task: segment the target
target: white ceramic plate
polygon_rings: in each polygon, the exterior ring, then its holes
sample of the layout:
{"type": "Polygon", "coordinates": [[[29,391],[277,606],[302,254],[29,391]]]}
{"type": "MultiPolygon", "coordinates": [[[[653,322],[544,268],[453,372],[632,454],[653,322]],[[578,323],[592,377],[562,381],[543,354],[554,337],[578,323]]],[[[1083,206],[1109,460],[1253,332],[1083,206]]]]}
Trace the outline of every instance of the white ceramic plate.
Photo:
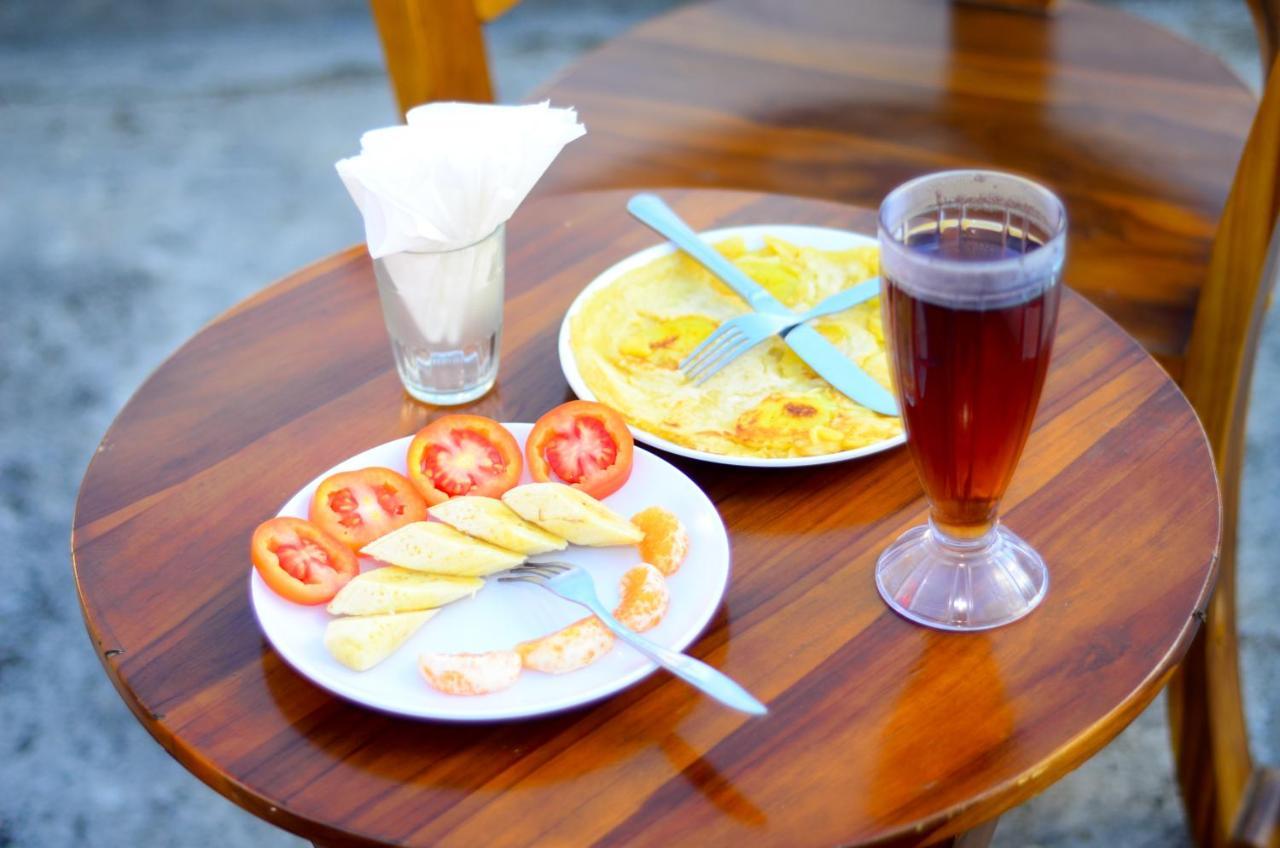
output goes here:
{"type": "MultiPolygon", "coordinates": [[[[875,454],[898,446],[906,442],[903,435],[852,450],[814,456],[779,458],[765,458],[732,456],[688,448],[638,428],[630,427],[636,440],[676,455],[722,464],[753,467],[795,467],[835,463],[875,454]]],[[[859,233],[820,227],[789,225],[755,225],[706,231],[700,234],[706,240],[714,242],[737,236],[743,238],[748,250],[764,247],[764,235],[774,236],[799,245],[828,250],[840,250],[876,244],[876,239],[859,233]]],[[[570,326],[572,318],[591,294],[629,272],[677,249],[668,242],[642,250],[611,266],[588,284],[570,306],[562,323],[558,344],[561,367],[568,383],[578,397],[587,400],[596,399],[580,373],[570,343],[570,326]]]]}
{"type": "MultiPolygon", "coordinates": [[[[599,700],[637,682],[655,670],[654,664],[620,642],[608,654],[585,668],[559,676],[525,670],[512,688],[483,696],[449,696],[430,688],[417,669],[417,656],[426,651],[475,652],[511,648],[518,642],[545,635],[587,615],[587,611],[534,585],[489,581],[478,594],[446,606],[391,657],[366,672],[354,672],[333,659],[321,642],[330,615],[323,608],[298,605],[277,596],[251,568],[250,595],[261,628],[278,653],[302,675],[331,692],[362,705],[404,716],[463,722],[501,720],[543,715],[599,700]]],[[[676,513],[691,536],[689,556],[680,570],[667,580],[672,601],[665,619],[645,636],[662,645],[679,651],[691,643],[704,628],[721,602],[729,577],[729,550],[726,530],[711,500],[681,471],[651,453],[637,447],[631,477],[622,489],[605,500],[610,507],[627,516],[656,503],[676,513]]],[[[570,546],[562,556],[592,571],[601,600],[611,609],[618,600],[617,580],[640,559],[635,547],[589,548],[570,546]]],[[[375,447],[334,465],[294,495],[278,514],[305,518],[316,486],[329,474],[377,465],[406,473],[406,454],[410,437],[375,447]]],[[[515,423],[505,425],[522,446],[532,425],[515,423]]],[[[374,567],[371,560],[361,559],[362,570],[374,567]]],[[[527,469],[521,482],[530,482],[527,469]]]]}

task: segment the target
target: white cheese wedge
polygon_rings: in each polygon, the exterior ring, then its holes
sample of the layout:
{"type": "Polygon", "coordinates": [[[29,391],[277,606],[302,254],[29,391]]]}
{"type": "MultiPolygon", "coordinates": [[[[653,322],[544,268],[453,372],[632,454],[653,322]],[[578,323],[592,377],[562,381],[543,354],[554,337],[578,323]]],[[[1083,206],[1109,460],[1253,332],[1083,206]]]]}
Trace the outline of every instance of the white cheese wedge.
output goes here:
{"type": "Polygon", "coordinates": [[[389,566],[365,572],[352,579],[328,604],[327,611],[335,615],[368,615],[433,609],[467,596],[473,595],[484,585],[484,581],[478,578],[427,574],[389,566]]]}
{"type": "Polygon", "coordinates": [[[445,524],[437,522],[416,522],[404,526],[372,542],[361,549],[361,553],[397,567],[443,575],[480,577],[514,567],[526,559],[525,555],[475,539],[445,524]]]}
{"type": "Polygon", "coordinates": [[[494,498],[473,496],[462,496],[453,498],[429,508],[430,515],[466,534],[505,549],[529,556],[564,549],[568,545],[565,539],[526,521],[500,500],[494,498]]]}
{"type": "Polygon", "coordinates": [[[327,625],[323,641],[326,648],[342,664],[356,671],[365,671],[386,659],[408,640],[422,625],[437,613],[437,608],[419,611],[346,617],[332,620],[327,625]]]}
{"type": "Polygon", "coordinates": [[[502,496],[503,501],[524,519],[566,539],[571,543],[587,546],[611,546],[636,544],[644,538],[643,532],[631,522],[588,494],[562,483],[546,482],[527,484],[513,488],[502,496]]]}

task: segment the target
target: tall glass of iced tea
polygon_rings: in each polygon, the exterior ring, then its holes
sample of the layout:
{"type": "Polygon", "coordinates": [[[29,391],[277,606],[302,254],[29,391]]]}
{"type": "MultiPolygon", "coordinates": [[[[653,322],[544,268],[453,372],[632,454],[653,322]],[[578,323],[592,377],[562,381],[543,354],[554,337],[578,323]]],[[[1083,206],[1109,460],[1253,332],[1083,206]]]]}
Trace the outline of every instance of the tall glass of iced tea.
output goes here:
{"type": "Polygon", "coordinates": [[[952,171],[920,177],[895,189],[883,202],[879,218],[883,316],[908,446],[931,508],[929,522],[902,535],[880,556],[875,574],[880,593],[895,610],[918,623],[949,630],[978,630],[1002,625],[1026,615],[1041,601],[1049,585],[1046,565],[1033,548],[998,522],[997,512],[1030,431],[1049,362],[1056,323],[1066,232],[1066,214],[1059,199],[1040,185],[1015,176],[990,171],[952,171]]]}

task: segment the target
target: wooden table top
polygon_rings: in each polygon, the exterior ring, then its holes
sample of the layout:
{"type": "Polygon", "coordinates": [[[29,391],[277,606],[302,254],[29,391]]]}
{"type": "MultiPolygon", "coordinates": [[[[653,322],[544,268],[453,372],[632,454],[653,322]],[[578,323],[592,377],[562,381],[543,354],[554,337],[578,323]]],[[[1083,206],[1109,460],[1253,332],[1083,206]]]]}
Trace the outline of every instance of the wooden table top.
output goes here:
{"type": "Polygon", "coordinates": [[[589,134],[567,150],[538,189],[544,193],[635,186],[695,186],[744,189],[814,197],[873,207],[893,188],[915,175],[951,168],[984,167],[1022,173],[1050,186],[1063,198],[1073,220],[1068,259],[1075,287],[1132,333],[1177,375],[1212,240],[1258,100],[1213,54],[1146,21],[1092,3],[1058,0],[1048,16],[942,0],[718,0],[690,5],[644,23],[582,58],[534,96],[577,108],[589,134]]]}
{"type": "MultiPolygon", "coordinates": [[[[615,844],[823,845],[884,840],[913,844],[965,830],[1030,797],[1103,746],[1154,697],[1194,633],[1213,578],[1220,511],[1213,467],[1201,428],[1177,387],[1137,343],[1077,294],[1064,297],[1057,346],[1037,422],[1002,514],[1049,562],[1052,584],[1043,606],[1022,622],[985,634],[944,634],[913,626],[886,608],[872,584],[875,557],[899,533],[924,519],[925,503],[905,450],[813,469],[765,471],[672,460],[712,496],[730,531],[734,575],[722,607],[690,652],[730,674],[771,705],[768,717],[754,720],[726,710],[661,672],[601,704],[533,721],[467,727],[406,720],[351,706],[313,685],[282,662],[261,636],[248,601],[249,537],[254,527],[317,473],[357,451],[413,432],[440,412],[407,399],[394,374],[367,253],[355,247],[303,269],[237,306],[193,337],[140,388],[105,436],[81,487],[71,543],[85,622],[109,676],[140,721],[180,762],[222,794],[268,821],[324,843],[496,846],[615,844]]],[[[597,272],[657,239],[624,213],[625,191],[530,200],[509,223],[506,318],[499,385],[470,409],[502,420],[528,421],[570,396],[556,360],[556,333],[570,300],[597,272]]],[[[872,232],[872,211],[824,202],[730,192],[672,191],[664,194],[695,227],[776,222],[817,224],[872,232]]]]}

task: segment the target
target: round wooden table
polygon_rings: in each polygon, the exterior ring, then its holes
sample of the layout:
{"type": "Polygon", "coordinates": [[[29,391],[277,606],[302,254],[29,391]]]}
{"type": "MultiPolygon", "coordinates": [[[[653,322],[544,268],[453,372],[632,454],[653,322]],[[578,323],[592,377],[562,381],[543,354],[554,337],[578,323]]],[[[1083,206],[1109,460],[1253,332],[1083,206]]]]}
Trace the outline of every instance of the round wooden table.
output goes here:
{"type": "MultiPolygon", "coordinates": [[[[248,601],[249,539],[252,529],[319,471],[363,448],[411,433],[440,412],[405,397],[394,374],[367,253],[356,247],[310,266],[245,301],[198,333],[142,386],[107,433],[81,487],[72,540],[75,575],[88,631],[115,686],[142,723],[179,761],[223,795],[270,822],[324,844],[507,845],[665,844],[806,846],[935,841],[974,827],[1039,791],[1108,743],[1158,692],[1194,633],[1214,577],[1219,507],[1212,460],[1197,420],[1174,384],[1136,342],[1077,294],[1065,296],[1054,359],[1037,423],[1003,510],[1007,523],[1041,550],[1052,571],[1050,594],[1036,613],[1010,627],[972,636],[931,632],[900,619],[878,598],[871,575],[877,554],[900,532],[924,519],[925,503],[905,450],[811,470],[761,471],[673,460],[711,495],[730,530],[734,573],[723,607],[690,652],[730,674],[771,705],[768,717],[753,720],[723,708],[661,672],[599,705],[531,721],[467,727],[399,719],[342,702],[293,672],[262,639],[248,601]]],[[[528,421],[570,396],[557,362],[556,334],[567,305],[593,275],[656,238],[624,213],[625,192],[599,192],[530,201],[509,224],[506,319],[499,384],[470,409],[502,420],[528,421]]],[[[872,231],[871,211],[817,201],[718,191],[669,191],[665,197],[696,227],[787,221],[872,231]]]]}
{"type": "Polygon", "coordinates": [[[1024,174],[1053,188],[1064,199],[1073,223],[1067,258],[1076,288],[1120,323],[1177,376],[1181,368],[1199,290],[1207,274],[1210,247],[1258,99],[1218,58],[1202,48],[1123,11],[1076,0],[1058,0],[1045,15],[950,0],[717,0],[682,7],[638,26],[574,63],[533,97],[577,108],[589,134],[568,149],[538,188],[543,192],[646,186],[735,188],[815,197],[874,207],[893,188],[915,175],[952,168],[984,167],[1024,174]]]}

